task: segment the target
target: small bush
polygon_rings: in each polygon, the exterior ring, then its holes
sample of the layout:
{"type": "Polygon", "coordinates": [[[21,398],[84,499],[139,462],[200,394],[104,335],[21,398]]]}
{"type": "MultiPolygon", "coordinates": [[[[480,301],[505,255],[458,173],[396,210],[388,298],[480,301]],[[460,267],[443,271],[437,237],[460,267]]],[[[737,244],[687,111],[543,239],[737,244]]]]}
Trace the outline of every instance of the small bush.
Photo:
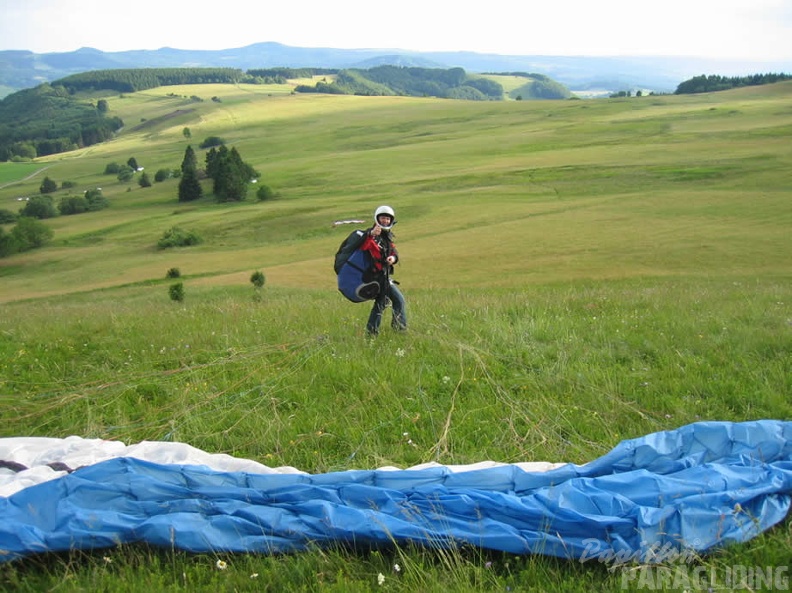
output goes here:
{"type": "Polygon", "coordinates": [[[83,194],[88,203],[88,211],[98,211],[108,207],[109,203],[103,194],[101,188],[94,189],[88,190],[83,194]]]}
{"type": "Polygon", "coordinates": [[[178,302],[184,301],[184,287],[182,281],[177,283],[173,284],[169,287],[169,296],[171,300],[178,302]]]}
{"type": "Polygon", "coordinates": [[[205,139],[199,146],[203,149],[220,146],[225,144],[225,140],[217,136],[210,136],[205,139]]]}
{"type": "Polygon", "coordinates": [[[201,238],[194,232],[185,230],[179,227],[173,227],[165,232],[159,240],[156,246],[160,249],[196,245],[201,242],[201,238]]]}
{"type": "Polygon", "coordinates": [[[262,288],[264,285],[266,280],[264,274],[260,271],[256,271],[251,275],[250,280],[254,287],[258,289],[262,288]]]}
{"type": "Polygon", "coordinates": [[[81,196],[69,196],[61,199],[58,208],[62,215],[71,215],[83,213],[89,211],[89,203],[87,199],[81,196]]]}
{"type": "Polygon", "coordinates": [[[155,173],[154,178],[155,182],[160,182],[164,181],[172,176],[172,172],[170,169],[162,168],[155,173]]]}
{"type": "Polygon", "coordinates": [[[4,224],[13,223],[17,221],[18,216],[10,210],[4,209],[0,209],[0,224],[4,224]]]}
{"type": "Polygon", "coordinates": [[[53,218],[58,216],[58,212],[56,208],[52,196],[33,196],[27,201],[25,206],[19,212],[20,216],[39,219],[53,218]]]}
{"type": "Polygon", "coordinates": [[[46,194],[54,192],[58,189],[57,183],[49,177],[45,177],[40,186],[39,190],[41,194],[46,194]]]}
{"type": "Polygon", "coordinates": [[[258,201],[264,201],[272,198],[276,195],[269,186],[261,184],[258,188],[256,195],[258,201]]]}
{"type": "Polygon", "coordinates": [[[117,175],[118,180],[123,183],[131,180],[134,176],[135,170],[127,165],[121,166],[117,175]]]}
{"type": "Polygon", "coordinates": [[[23,252],[42,247],[50,242],[53,236],[53,231],[43,223],[34,218],[24,217],[20,217],[16,225],[10,232],[10,239],[16,252],[23,252]]]}
{"type": "Polygon", "coordinates": [[[179,268],[170,268],[166,273],[166,278],[179,278],[181,275],[179,268]]]}

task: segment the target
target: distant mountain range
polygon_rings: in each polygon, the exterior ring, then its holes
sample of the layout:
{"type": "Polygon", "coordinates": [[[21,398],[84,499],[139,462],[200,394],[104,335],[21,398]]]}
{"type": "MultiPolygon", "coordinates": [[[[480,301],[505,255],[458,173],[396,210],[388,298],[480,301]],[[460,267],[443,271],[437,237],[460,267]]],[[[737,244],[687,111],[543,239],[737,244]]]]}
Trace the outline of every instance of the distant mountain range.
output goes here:
{"type": "Polygon", "coordinates": [[[82,48],[73,52],[39,54],[23,50],[0,50],[0,97],[80,72],[104,69],[157,67],[229,67],[242,69],[283,67],[348,68],[368,68],[380,65],[414,66],[428,68],[447,68],[460,67],[471,73],[496,72],[519,72],[543,74],[565,85],[578,94],[635,90],[673,92],[680,83],[694,76],[705,74],[736,76],[774,72],[792,72],[792,62],[757,62],[678,57],[646,56],[618,57],[506,55],[465,52],[421,52],[392,49],[342,49],[293,47],[273,42],[263,42],[239,48],[219,50],[184,50],[169,48],[115,52],[105,52],[91,48],[82,48]]]}

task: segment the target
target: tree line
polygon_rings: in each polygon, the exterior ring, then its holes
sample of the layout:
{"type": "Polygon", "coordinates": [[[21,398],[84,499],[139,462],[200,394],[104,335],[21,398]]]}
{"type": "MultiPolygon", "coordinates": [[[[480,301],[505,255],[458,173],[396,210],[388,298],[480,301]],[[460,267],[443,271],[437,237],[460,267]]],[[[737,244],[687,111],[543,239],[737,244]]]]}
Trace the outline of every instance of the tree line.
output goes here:
{"type": "Polygon", "coordinates": [[[792,75],[781,73],[768,73],[766,74],[757,74],[746,76],[739,76],[729,77],[718,75],[702,75],[694,77],[679,84],[674,94],[690,94],[721,91],[736,88],[748,86],[756,86],[791,80],[792,75]]]}
{"type": "Polygon", "coordinates": [[[368,69],[344,69],[338,71],[334,82],[319,81],[314,85],[297,85],[296,92],[310,93],[349,94],[371,96],[407,96],[432,97],[469,100],[502,100],[504,92],[502,86],[497,82],[478,76],[470,76],[461,68],[441,69],[384,65],[368,69]]]}
{"type": "Polygon", "coordinates": [[[135,69],[98,70],[75,74],[53,82],[52,86],[62,86],[71,94],[83,91],[108,90],[119,92],[135,92],[163,86],[218,83],[223,84],[237,84],[245,77],[245,73],[240,69],[228,68],[141,68],[135,69]]]}

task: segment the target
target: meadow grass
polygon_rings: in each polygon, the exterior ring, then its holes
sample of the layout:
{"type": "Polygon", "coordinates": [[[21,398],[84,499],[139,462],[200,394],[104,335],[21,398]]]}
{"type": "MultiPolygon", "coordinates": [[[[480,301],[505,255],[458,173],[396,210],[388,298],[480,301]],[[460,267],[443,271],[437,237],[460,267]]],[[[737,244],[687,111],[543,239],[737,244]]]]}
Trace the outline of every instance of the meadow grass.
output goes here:
{"type": "MultiPolygon", "coordinates": [[[[701,420],[788,419],[792,414],[792,304],[788,134],[792,84],[700,96],[581,101],[480,103],[383,97],[313,97],[220,86],[159,89],[108,100],[128,124],[121,136],[106,144],[44,160],[50,176],[102,187],[112,206],[100,213],[52,219],[53,245],[0,261],[0,436],[65,436],[185,442],[203,449],[314,472],[483,460],[587,462],[627,439],[701,420]],[[400,220],[395,230],[403,262],[396,274],[407,297],[411,331],[405,335],[385,331],[372,343],[362,333],[369,307],[345,302],[336,290],[329,261],[350,227],[333,228],[332,221],[352,215],[367,219],[379,203],[392,203],[400,220]],[[174,180],[144,189],[101,176],[106,162],[134,157],[149,170],[179,165],[185,146],[213,134],[226,138],[280,195],[270,201],[218,206],[209,196],[194,204],[176,203],[174,180]],[[197,247],[158,251],[154,243],[173,224],[195,229],[205,240],[197,247]],[[175,266],[182,271],[186,300],[171,302],[165,272],[175,266]],[[248,280],[256,269],[268,279],[259,293],[248,280]],[[221,101],[188,102],[193,94],[221,101]],[[136,121],[156,122],[133,130],[136,121]]],[[[317,550],[288,556],[201,554],[126,545],[120,549],[47,555],[0,566],[0,581],[8,590],[337,591],[547,591],[623,590],[623,573],[601,565],[460,549],[317,550]]],[[[788,521],[756,539],[697,559],[703,567],[788,565],[792,534],[788,521]]],[[[20,190],[37,191],[40,178],[0,190],[0,207],[7,207],[20,190]]]]}
{"type": "Polygon", "coordinates": [[[5,163],[0,163],[0,186],[12,185],[21,179],[30,176],[43,169],[42,165],[31,162],[7,162],[5,163]]]}

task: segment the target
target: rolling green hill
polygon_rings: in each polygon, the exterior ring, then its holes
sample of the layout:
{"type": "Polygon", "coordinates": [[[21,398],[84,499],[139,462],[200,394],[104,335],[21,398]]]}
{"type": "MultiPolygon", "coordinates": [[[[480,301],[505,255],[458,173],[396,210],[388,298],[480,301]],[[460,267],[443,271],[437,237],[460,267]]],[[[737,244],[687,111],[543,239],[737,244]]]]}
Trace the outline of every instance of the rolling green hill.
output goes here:
{"type": "MultiPolygon", "coordinates": [[[[114,140],[28,163],[0,163],[0,209],[15,213],[47,176],[58,184],[55,200],[99,187],[110,204],[101,211],[46,219],[53,241],[42,248],[0,259],[0,435],[181,442],[203,449],[315,473],[424,463],[463,464],[484,460],[586,463],[626,439],[706,420],[733,421],[791,417],[792,244],[789,172],[792,167],[792,82],[713,93],[578,101],[459,101],[411,97],[295,94],[290,84],[177,86],[119,95],[93,94],[126,123],[114,140]],[[369,218],[380,203],[395,207],[400,261],[395,274],[407,299],[408,333],[385,331],[374,341],[363,336],[368,307],[349,303],[337,292],[332,255],[354,225],[333,226],[338,219],[369,218]],[[202,141],[214,136],[224,139],[276,194],[272,199],[219,204],[205,179],[202,199],[179,204],[176,178],[140,187],[141,174],[179,167],[189,144],[203,161],[202,141]],[[157,241],[174,226],[202,237],[200,245],[158,250],[157,241]],[[103,171],[133,158],[142,169],[127,183],[103,171]],[[251,283],[257,271],[267,282],[260,288],[251,283]],[[183,288],[183,300],[170,298],[175,285],[183,288]]],[[[397,546],[371,551],[342,546],[296,554],[199,554],[132,544],[110,549],[42,555],[0,565],[0,588],[30,591],[372,591],[623,591],[667,586],[664,581],[636,582],[634,567],[560,560],[536,554],[498,554],[472,547],[397,546]]],[[[728,546],[671,568],[703,572],[712,588],[727,590],[731,567],[787,567],[792,539],[789,518],[744,544],[728,546]]]]}
{"type": "MultiPolygon", "coordinates": [[[[538,281],[650,275],[688,275],[723,270],[748,274],[785,271],[788,246],[784,175],[790,156],[786,141],[792,116],[786,105],[792,87],[786,83],[710,95],[574,102],[529,102],[483,103],[392,97],[293,95],[288,85],[165,87],[108,99],[111,115],[121,117],[128,125],[114,141],[38,161],[52,180],[74,182],[77,189],[59,191],[55,197],[100,186],[112,205],[104,212],[50,220],[55,242],[43,250],[2,261],[0,300],[154,280],[174,264],[221,285],[256,266],[268,269],[275,283],[332,287],[324,262],[343,233],[330,225],[337,217],[365,217],[378,202],[392,202],[402,217],[399,233],[410,262],[403,274],[421,279],[420,286],[518,285],[538,281]],[[179,166],[185,147],[212,135],[223,137],[281,197],[265,204],[252,201],[233,207],[215,205],[209,196],[197,204],[182,205],[176,202],[176,179],[143,188],[103,175],[106,164],[134,157],[148,171],[179,166]],[[198,248],[161,253],[153,249],[159,235],[176,223],[198,230],[207,240],[198,248]],[[477,262],[488,261],[494,248],[500,255],[483,270],[477,262]],[[196,103],[189,98],[197,94],[208,100],[196,103]]],[[[38,194],[41,174],[0,189],[0,208],[17,211],[20,197],[38,194]]]]}

